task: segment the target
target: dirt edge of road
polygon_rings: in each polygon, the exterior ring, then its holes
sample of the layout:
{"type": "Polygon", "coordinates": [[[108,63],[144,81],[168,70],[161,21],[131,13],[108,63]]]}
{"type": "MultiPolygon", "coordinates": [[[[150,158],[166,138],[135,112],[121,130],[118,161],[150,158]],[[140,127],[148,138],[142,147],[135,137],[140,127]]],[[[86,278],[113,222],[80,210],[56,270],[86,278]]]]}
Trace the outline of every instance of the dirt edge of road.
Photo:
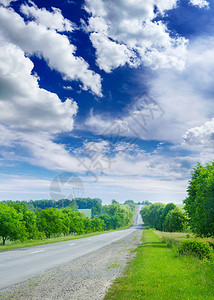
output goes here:
{"type": "Polygon", "coordinates": [[[142,235],[142,230],[137,230],[120,240],[96,251],[54,268],[31,279],[9,287],[0,291],[0,299],[26,299],[28,300],[33,299],[37,300],[44,299],[65,299],[86,300],[90,299],[94,300],[98,300],[102,299],[113,281],[115,279],[123,273],[128,261],[134,257],[136,247],[141,243],[140,239],[142,235]]]}

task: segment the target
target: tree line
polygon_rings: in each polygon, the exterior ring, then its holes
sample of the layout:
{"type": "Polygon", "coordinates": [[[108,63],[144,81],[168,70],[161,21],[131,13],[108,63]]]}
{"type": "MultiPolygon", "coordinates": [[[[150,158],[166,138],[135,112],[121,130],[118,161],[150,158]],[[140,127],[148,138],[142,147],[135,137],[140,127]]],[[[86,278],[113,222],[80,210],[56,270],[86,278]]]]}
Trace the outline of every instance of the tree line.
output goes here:
{"type": "MultiPolygon", "coordinates": [[[[67,207],[62,209],[56,207],[48,207],[44,206],[44,203],[50,205],[51,201],[53,205],[57,205],[58,201],[48,200],[41,200],[41,206],[46,208],[38,208],[39,204],[37,200],[36,205],[36,210],[33,204],[33,209],[29,208],[26,202],[15,201],[17,202],[10,201],[6,203],[0,203],[0,235],[3,245],[7,239],[14,241],[17,240],[38,239],[54,237],[62,235],[77,234],[83,234],[92,232],[108,230],[126,226],[131,222],[133,215],[133,211],[128,204],[122,205],[118,203],[114,203],[110,205],[106,205],[102,206],[100,201],[96,201],[96,203],[92,209],[94,209],[94,216],[92,219],[82,216],[84,215],[67,207]]],[[[30,202],[31,206],[33,201],[30,202]]]]}
{"type": "Polygon", "coordinates": [[[170,203],[166,205],[162,203],[156,203],[143,207],[143,208],[140,213],[145,224],[145,225],[149,225],[151,227],[161,231],[175,232],[179,232],[184,230],[187,226],[187,218],[183,212],[173,203],[170,203]]]}

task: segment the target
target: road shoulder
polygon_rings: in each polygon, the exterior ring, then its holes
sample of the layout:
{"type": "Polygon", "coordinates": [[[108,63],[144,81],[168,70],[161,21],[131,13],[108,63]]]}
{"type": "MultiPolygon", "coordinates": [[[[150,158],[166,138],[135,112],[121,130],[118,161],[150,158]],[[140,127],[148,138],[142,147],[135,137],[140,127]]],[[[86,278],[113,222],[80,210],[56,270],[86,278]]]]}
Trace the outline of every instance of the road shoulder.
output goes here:
{"type": "Polygon", "coordinates": [[[134,251],[140,243],[140,239],[142,234],[142,230],[137,230],[120,240],[96,251],[55,268],[31,279],[0,291],[0,298],[3,299],[28,299],[78,299],[85,300],[87,299],[98,300],[102,299],[114,279],[122,274],[128,261],[135,256],[135,252],[134,251]]]}

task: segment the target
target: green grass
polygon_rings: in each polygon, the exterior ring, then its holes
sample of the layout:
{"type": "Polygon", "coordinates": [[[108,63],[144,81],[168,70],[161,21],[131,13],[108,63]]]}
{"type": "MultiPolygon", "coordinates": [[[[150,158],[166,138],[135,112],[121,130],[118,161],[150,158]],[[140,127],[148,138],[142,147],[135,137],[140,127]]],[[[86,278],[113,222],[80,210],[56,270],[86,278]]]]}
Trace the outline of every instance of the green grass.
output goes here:
{"type": "Polygon", "coordinates": [[[106,300],[113,299],[121,300],[130,299],[164,299],[168,300],[175,299],[195,300],[214,299],[214,262],[203,261],[191,256],[187,257],[181,257],[177,255],[174,249],[167,247],[166,243],[162,241],[160,237],[155,234],[153,230],[144,230],[142,239],[143,243],[137,249],[136,257],[131,262],[124,276],[117,279],[110,288],[104,299],[106,300]]]}

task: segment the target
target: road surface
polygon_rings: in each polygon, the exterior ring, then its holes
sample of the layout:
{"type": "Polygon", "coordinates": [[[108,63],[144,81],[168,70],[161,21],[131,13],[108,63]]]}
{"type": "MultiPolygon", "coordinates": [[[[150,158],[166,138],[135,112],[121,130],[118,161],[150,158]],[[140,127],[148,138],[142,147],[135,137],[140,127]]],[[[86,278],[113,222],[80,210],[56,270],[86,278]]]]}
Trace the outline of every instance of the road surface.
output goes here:
{"type": "Polygon", "coordinates": [[[133,226],[128,229],[98,235],[86,238],[73,240],[51,244],[8,251],[0,253],[0,290],[14,284],[18,283],[31,278],[47,270],[82,256],[88,254],[123,238],[138,229],[139,229],[142,222],[139,212],[141,207],[139,205],[133,221],[133,226]]]}

